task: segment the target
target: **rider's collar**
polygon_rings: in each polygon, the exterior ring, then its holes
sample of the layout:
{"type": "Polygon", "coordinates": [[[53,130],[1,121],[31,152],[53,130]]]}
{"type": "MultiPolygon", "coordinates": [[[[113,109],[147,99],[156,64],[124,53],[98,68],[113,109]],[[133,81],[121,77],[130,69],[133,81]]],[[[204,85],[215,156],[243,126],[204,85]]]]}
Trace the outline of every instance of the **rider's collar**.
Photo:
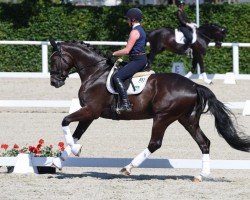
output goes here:
{"type": "Polygon", "coordinates": [[[136,28],[135,27],[140,25],[140,23],[136,23],[134,24],[133,24],[132,28],[136,28]]]}

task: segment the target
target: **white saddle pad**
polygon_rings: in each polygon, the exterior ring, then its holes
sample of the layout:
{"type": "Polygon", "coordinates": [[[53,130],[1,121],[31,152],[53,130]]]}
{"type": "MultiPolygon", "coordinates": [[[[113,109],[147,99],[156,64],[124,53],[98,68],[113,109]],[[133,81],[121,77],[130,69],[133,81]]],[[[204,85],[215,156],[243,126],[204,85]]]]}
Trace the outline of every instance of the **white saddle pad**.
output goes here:
{"type": "MultiPolygon", "coordinates": [[[[145,86],[149,76],[155,72],[151,71],[146,73],[148,74],[147,75],[143,75],[143,72],[136,73],[133,77],[132,80],[134,87],[130,84],[128,89],[127,92],[128,95],[137,94],[141,93],[145,86]],[[141,74],[139,77],[138,74],[141,74]],[[134,89],[135,87],[135,91],[134,89]]],[[[116,67],[113,67],[110,72],[107,79],[106,86],[108,91],[113,94],[118,94],[113,88],[110,83],[111,80],[110,80],[115,68],[116,67]]]]}
{"type": "MultiPolygon", "coordinates": [[[[177,29],[175,29],[175,40],[176,42],[181,44],[185,44],[184,40],[185,38],[183,33],[177,29]]],[[[193,35],[192,44],[196,42],[197,38],[196,29],[193,29],[193,33],[192,37],[193,35]]]]}

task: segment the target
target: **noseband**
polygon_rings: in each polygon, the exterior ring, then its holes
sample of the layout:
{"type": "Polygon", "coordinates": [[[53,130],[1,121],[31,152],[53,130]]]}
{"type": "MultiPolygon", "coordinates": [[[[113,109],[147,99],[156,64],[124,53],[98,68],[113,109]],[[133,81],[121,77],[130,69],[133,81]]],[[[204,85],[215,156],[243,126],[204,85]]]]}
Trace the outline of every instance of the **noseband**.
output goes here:
{"type": "Polygon", "coordinates": [[[58,71],[52,70],[50,71],[50,75],[55,75],[54,78],[59,81],[65,81],[65,80],[68,76],[69,75],[64,75],[62,71],[61,72],[62,66],[62,61],[68,65],[69,65],[69,64],[65,58],[64,59],[63,55],[69,56],[66,54],[61,53],[61,51],[55,51],[51,56],[51,57],[56,53],[57,53],[59,54],[54,56],[60,57],[60,70],[58,71]]]}

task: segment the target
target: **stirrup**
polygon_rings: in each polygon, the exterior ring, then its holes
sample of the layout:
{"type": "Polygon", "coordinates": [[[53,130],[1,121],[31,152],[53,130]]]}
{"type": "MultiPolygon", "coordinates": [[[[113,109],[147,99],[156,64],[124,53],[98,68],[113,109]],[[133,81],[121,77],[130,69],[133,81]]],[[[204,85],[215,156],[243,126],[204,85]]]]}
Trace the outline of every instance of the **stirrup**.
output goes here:
{"type": "Polygon", "coordinates": [[[116,110],[117,114],[121,114],[121,111],[127,112],[131,112],[132,111],[132,107],[130,103],[128,102],[129,103],[122,104],[118,107],[116,107],[115,112],[116,110]]]}
{"type": "Polygon", "coordinates": [[[130,103],[125,103],[127,104],[122,104],[119,109],[120,111],[124,111],[128,112],[132,111],[132,108],[130,103]]]}
{"type": "Polygon", "coordinates": [[[189,47],[185,52],[185,53],[188,57],[193,58],[193,53],[191,48],[189,47]]]}

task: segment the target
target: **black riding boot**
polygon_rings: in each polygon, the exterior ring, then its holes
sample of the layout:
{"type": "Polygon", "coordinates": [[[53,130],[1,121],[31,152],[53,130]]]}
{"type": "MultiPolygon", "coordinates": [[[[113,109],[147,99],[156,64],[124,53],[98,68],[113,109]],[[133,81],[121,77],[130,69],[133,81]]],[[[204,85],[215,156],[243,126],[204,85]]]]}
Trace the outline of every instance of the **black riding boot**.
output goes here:
{"type": "Polygon", "coordinates": [[[120,106],[120,110],[122,111],[126,111],[128,112],[132,110],[130,102],[129,102],[127,94],[124,88],[123,82],[118,78],[115,78],[114,81],[116,87],[121,98],[122,102],[122,104],[120,106]]]}
{"type": "Polygon", "coordinates": [[[191,42],[192,41],[186,41],[183,48],[184,50],[184,54],[188,55],[187,56],[192,58],[192,49],[190,48],[191,42]]]}

